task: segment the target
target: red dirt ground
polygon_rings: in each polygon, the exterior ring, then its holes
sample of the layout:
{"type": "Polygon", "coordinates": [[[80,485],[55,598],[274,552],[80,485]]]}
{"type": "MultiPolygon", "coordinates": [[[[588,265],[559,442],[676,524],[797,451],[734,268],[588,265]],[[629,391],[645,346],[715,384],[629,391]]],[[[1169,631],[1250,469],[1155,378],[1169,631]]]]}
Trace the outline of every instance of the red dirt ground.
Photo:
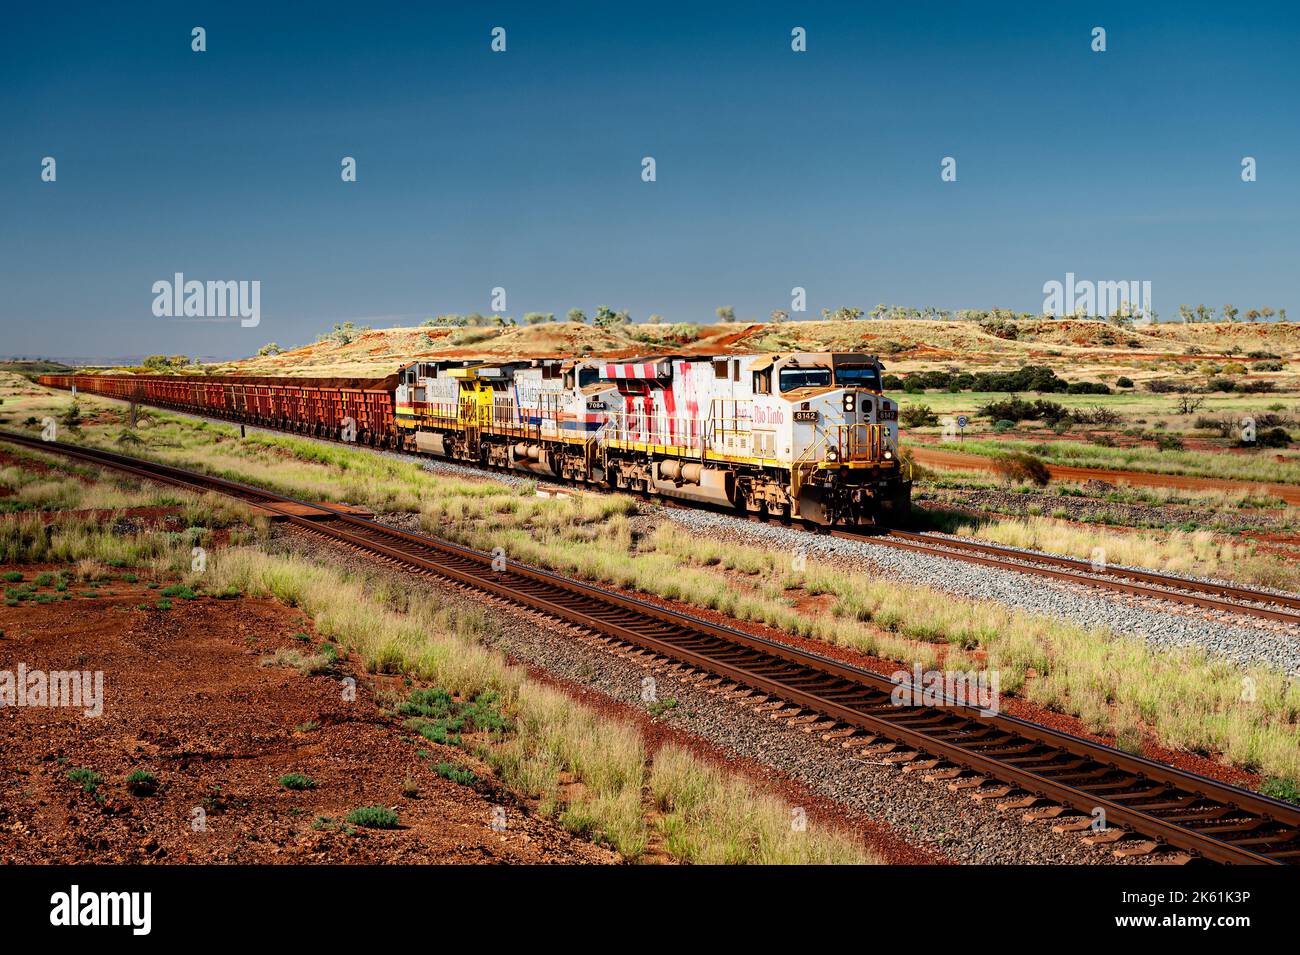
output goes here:
{"type": "MultiPolygon", "coordinates": [[[[355,702],[346,702],[340,681],[348,672],[308,677],[290,669],[260,666],[262,657],[286,646],[311,648],[292,634],[313,632],[303,614],[271,600],[174,599],[172,611],[154,609],[158,591],[116,581],[102,586],[100,595],[43,605],[31,601],[0,609],[0,669],[103,670],[105,711],[96,719],[65,707],[5,706],[0,715],[0,861],[8,862],[472,863],[615,862],[617,856],[531,814],[495,785],[491,772],[460,749],[411,739],[396,721],[381,714],[364,677],[358,679],[355,702]],[[384,830],[313,827],[318,816],[338,820],[361,806],[386,806],[398,811],[401,829],[384,830]],[[471,789],[438,777],[432,768],[442,760],[472,768],[483,782],[471,789]],[[123,781],[137,767],[155,773],[161,786],[153,796],[132,795],[123,781]],[[66,777],[69,770],[86,766],[104,777],[96,798],[66,777]],[[277,784],[289,772],[302,772],[318,784],[312,791],[289,791],[277,784]],[[490,827],[494,806],[506,807],[507,828],[499,833],[490,827]],[[415,799],[402,794],[408,777],[419,785],[415,799]],[[191,824],[201,808],[205,825],[200,833],[191,824]]],[[[30,582],[41,567],[19,568],[30,582]]]]}

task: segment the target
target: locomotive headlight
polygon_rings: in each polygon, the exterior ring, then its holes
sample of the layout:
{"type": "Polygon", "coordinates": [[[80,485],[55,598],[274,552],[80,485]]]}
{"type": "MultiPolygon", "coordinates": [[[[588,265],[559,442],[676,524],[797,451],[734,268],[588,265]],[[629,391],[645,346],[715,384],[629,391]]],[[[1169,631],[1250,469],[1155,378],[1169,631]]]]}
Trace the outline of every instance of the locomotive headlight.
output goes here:
{"type": "Polygon", "coordinates": [[[855,409],[856,403],[854,395],[851,393],[846,393],[843,397],[843,409],[847,412],[851,412],[855,409]]]}
{"type": "Polygon", "coordinates": [[[894,454],[889,450],[885,450],[883,453],[883,458],[886,460],[892,460],[894,454]]]}
{"type": "Polygon", "coordinates": [[[832,447],[827,450],[827,460],[833,462],[838,461],[838,451],[832,447]]]}

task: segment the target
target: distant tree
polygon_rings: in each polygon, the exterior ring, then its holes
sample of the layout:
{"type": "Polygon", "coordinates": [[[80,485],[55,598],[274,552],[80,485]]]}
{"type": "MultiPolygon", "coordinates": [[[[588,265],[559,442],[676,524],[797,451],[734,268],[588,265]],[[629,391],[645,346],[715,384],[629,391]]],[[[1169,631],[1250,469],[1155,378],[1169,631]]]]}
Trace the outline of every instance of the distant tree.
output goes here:
{"type": "Polygon", "coordinates": [[[151,355],[144,358],[142,364],[146,369],[157,370],[164,370],[170,368],[170,360],[166,355],[151,355]]]}
{"type": "Polygon", "coordinates": [[[265,345],[260,348],[256,354],[260,357],[273,356],[281,354],[283,350],[277,343],[272,342],[265,345]]]}
{"type": "Polygon", "coordinates": [[[650,314],[646,320],[647,324],[657,325],[663,322],[663,317],[658,314],[650,314]]]}
{"type": "Polygon", "coordinates": [[[1203,304],[1197,304],[1196,311],[1197,320],[1201,322],[1209,322],[1213,317],[1213,309],[1203,304]]]}
{"type": "Polygon", "coordinates": [[[783,310],[777,309],[770,312],[770,318],[773,323],[782,323],[789,319],[789,313],[783,310]]]}
{"type": "Polygon", "coordinates": [[[863,310],[859,308],[843,306],[833,311],[828,308],[822,308],[822,315],[825,320],[838,321],[849,321],[858,319],[864,314],[863,310]]]}
{"type": "Polygon", "coordinates": [[[1222,308],[1222,313],[1225,319],[1230,322],[1236,322],[1239,311],[1237,307],[1231,304],[1225,304],[1222,308]]]}
{"type": "Polygon", "coordinates": [[[1273,308],[1269,307],[1260,308],[1260,314],[1263,320],[1266,321],[1270,320],[1275,314],[1273,308]]]}
{"type": "Polygon", "coordinates": [[[720,322],[734,322],[736,319],[734,307],[730,306],[721,306],[714,310],[720,322]]]}
{"type": "Polygon", "coordinates": [[[880,303],[873,308],[870,313],[871,318],[877,320],[882,319],[888,310],[888,308],[885,304],[880,303]]]}
{"type": "Polygon", "coordinates": [[[601,328],[608,329],[620,325],[628,323],[631,317],[628,311],[620,311],[616,312],[606,305],[599,305],[592,320],[594,325],[601,328]]]}
{"type": "Polygon", "coordinates": [[[1250,309],[1245,314],[1246,319],[1251,322],[1256,322],[1260,319],[1261,313],[1255,309],[1250,309]]]}
{"type": "Polygon", "coordinates": [[[1279,308],[1277,313],[1280,322],[1287,322],[1287,310],[1284,306],[1283,308],[1279,308]]]}
{"type": "Polygon", "coordinates": [[[331,331],[318,337],[317,342],[332,341],[338,344],[345,345],[351,343],[360,334],[371,330],[370,326],[357,326],[351,321],[346,321],[342,323],[335,323],[331,331]]]}
{"type": "Polygon", "coordinates": [[[464,327],[467,323],[467,319],[463,316],[455,314],[443,314],[422,323],[422,327],[464,327]]]}
{"type": "Polygon", "coordinates": [[[1179,315],[1185,323],[1189,324],[1194,321],[1193,312],[1191,306],[1187,304],[1180,304],[1178,309],[1179,315]]]}
{"type": "Polygon", "coordinates": [[[568,311],[566,316],[568,321],[576,323],[587,323],[587,317],[581,309],[573,308],[568,311]]]}
{"type": "Polygon", "coordinates": [[[554,321],[554,313],[529,312],[524,315],[524,322],[529,325],[539,324],[554,321]]]}

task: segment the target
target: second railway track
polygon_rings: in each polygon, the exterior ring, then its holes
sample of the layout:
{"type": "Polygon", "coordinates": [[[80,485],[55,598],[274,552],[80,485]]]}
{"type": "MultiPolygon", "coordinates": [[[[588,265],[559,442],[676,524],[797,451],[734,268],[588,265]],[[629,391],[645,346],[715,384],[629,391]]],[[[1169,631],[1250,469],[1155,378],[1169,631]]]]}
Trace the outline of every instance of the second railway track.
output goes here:
{"type": "Polygon", "coordinates": [[[1016,549],[977,541],[891,529],[887,534],[867,534],[845,530],[834,530],[832,535],[909,551],[929,554],[1129,595],[1173,602],[1228,613],[1240,614],[1300,626],[1300,597],[1110,565],[1094,566],[1088,561],[1016,549]]]}
{"type": "Polygon", "coordinates": [[[311,532],[405,566],[485,592],[726,681],[742,694],[755,694],[787,716],[820,720],[827,733],[880,759],[928,774],[927,778],[1025,811],[1029,818],[1059,819],[1058,829],[1095,832],[1090,838],[1130,857],[1173,849],[1176,858],[1198,858],[1225,863],[1292,864],[1300,861],[1300,807],[1009,716],[953,703],[899,706],[891,698],[897,684],[882,675],[528,565],[494,562],[493,556],[442,539],[405,531],[323,505],[308,504],[256,487],[111,452],[0,432],[1,440],[201,492],[216,491],[264,508],[311,532]],[[1106,828],[1096,833],[1098,811],[1104,813],[1106,828]]]}

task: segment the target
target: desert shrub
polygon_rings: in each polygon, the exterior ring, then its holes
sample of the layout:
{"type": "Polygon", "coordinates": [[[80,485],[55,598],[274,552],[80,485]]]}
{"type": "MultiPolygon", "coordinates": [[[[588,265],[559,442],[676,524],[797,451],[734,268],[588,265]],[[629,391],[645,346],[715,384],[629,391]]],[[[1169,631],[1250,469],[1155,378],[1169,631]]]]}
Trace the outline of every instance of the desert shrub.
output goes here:
{"type": "Polygon", "coordinates": [[[282,788],[298,791],[312,790],[316,788],[316,783],[304,774],[295,772],[283,775],[279,779],[279,784],[282,788]]]}
{"type": "Polygon", "coordinates": [[[1184,446],[1183,440],[1176,435],[1166,434],[1155,435],[1155,444],[1158,450],[1162,451],[1173,450],[1182,450],[1184,446]]]}
{"type": "Polygon", "coordinates": [[[1076,422],[1082,424],[1113,425],[1119,423],[1121,417],[1119,413],[1113,409],[1099,405],[1095,405],[1088,409],[1079,409],[1071,412],[1071,418],[1076,422]]]}
{"type": "Polygon", "coordinates": [[[1007,340],[1014,340],[1018,338],[1019,330],[1014,322],[998,318],[991,318],[979,323],[979,328],[988,334],[1007,340]]]}
{"type": "Polygon", "coordinates": [[[1285,366],[1283,362],[1276,360],[1257,361],[1252,365],[1252,369],[1256,371],[1283,371],[1285,366]]]}
{"type": "Polygon", "coordinates": [[[1229,437],[1235,430],[1236,424],[1233,418],[1229,416],[1215,417],[1200,415],[1195,419],[1194,428],[1198,430],[1208,430],[1218,432],[1221,437],[1229,437]]]}
{"type": "Polygon", "coordinates": [[[1000,434],[1008,432],[1015,428],[1015,422],[1007,419],[1000,419],[992,426],[995,432],[1000,434]]]}
{"type": "Polygon", "coordinates": [[[1186,393],[1190,391],[1190,387],[1184,382],[1175,381],[1171,379],[1152,379],[1145,382],[1145,386],[1149,392],[1160,394],[1163,393],[1186,393]]]}
{"type": "Polygon", "coordinates": [[[910,428],[918,428],[936,424],[938,420],[937,415],[925,404],[906,405],[900,412],[900,420],[903,426],[910,428]]]}
{"type": "Polygon", "coordinates": [[[1111,394],[1112,392],[1108,386],[1099,382],[1073,382],[1068,385],[1067,389],[1067,393],[1072,394],[1111,394]]]}
{"type": "Polygon", "coordinates": [[[1281,448],[1288,447],[1292,442],[1293,438],[1284,428],[1276,427],[1257,433],[1255,446],[1269,448],[1281,448]]]}
{"type": "Polygon", "coordinates": [[[903,379],[894,374],[885,374],[882,379],[882,389],[888,391],[893,391],[902,390],[904,386],[903,379]]]}
{"type": "Polygon", "coordinates": [[[1274,391],[1276,386],[1276,382],[1269,380],[1257,380],[1239,383],[1238,389],[1245,393],[1270,393],[1274,391]]]}
{"type": "Polygon", "coordinates": [[[1055,402],[1039,399],[1032,402],[1016,397],[992,401],[978,409],[978,413],[993,420],[1009,420],[1015,422],[1026,420],[1040,420],[1050,423],[1070,419],[1070,412],[1063,406],[1055,402]]]}
{"type": "Polygon", "coordinates": [[[1023,482],[1044,486],[1050,482],[1050,473],[1046,465],[1039,457],[1023,452],[1012,452],[999,456],[994,463],[995,471],[1005,480],[1012,483],[1023,482]]]}
{"type": "Polygon", "coordinates": [[[1116,386],[1120,388],[1133,388],[1134,386],[1132,379],[1126,376],[1119,376],[1116,381],[1116,386]]]}

